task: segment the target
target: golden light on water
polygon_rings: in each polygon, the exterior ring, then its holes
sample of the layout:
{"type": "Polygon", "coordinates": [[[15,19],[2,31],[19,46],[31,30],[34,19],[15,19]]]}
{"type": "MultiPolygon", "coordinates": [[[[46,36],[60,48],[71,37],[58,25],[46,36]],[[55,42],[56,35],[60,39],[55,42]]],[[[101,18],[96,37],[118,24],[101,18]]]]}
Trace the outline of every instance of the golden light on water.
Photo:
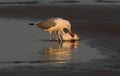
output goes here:
{"type": "Polygon", "coordinates": [[[49,47],[43,49],[44,54],[50,59],[48,60],[55,60],[58,61],[54,63],[65,63],[70,61],[71,59],[72,49],[77,47],[78,43],[79,42],[64,42],[62,43],[57,47],[54,47],[50,45],[49,47]]]}

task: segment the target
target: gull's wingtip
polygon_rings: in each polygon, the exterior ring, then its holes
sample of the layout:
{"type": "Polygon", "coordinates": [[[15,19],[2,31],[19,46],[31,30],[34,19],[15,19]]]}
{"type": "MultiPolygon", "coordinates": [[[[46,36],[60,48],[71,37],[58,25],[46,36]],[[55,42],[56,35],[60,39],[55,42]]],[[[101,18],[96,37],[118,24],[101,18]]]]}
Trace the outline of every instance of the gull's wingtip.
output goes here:
{"type": "Polygon", "coordinates": [[[34,23],[29,23],[29,25],[34,25],[34,23]]]}

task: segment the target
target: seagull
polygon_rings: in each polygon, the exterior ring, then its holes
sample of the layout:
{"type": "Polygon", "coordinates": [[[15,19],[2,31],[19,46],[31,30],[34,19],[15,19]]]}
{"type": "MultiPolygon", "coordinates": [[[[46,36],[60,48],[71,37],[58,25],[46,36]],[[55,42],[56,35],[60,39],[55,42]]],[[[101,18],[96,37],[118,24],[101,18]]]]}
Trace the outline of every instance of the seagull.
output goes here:
{"type": "Polygon", "coordinates": [[[73,37],[67,32],[68,33],[64,32],[64,30],[60,31],[58,31],[58,35],[59,39],[61,42],[64,41],[75,41],[80,40],[80,39],[77,34],[74,33],[74,37],[73,37]]]}
{"type": "MultiPolygon", "coordinates": [[[[51,39],[51,35],[53,31],[55,34],[55,40],[58,36],[59,39],[58,35],[58,31],[64,31],[62,30],[67,29],[68,33],[73,37],[74,37],[74,35],[71,30],[71,25],[69,21],[65,19],[61,18],[48,18],[48,19],[38,22],[34,23],[30,23],[30,25],[32,25],[36,27],[40,28],[47,32],[49,32],[50,36],[50,41],[51,39]]],[[[58,38],[57,40],[59,40],[58,38]]]]}

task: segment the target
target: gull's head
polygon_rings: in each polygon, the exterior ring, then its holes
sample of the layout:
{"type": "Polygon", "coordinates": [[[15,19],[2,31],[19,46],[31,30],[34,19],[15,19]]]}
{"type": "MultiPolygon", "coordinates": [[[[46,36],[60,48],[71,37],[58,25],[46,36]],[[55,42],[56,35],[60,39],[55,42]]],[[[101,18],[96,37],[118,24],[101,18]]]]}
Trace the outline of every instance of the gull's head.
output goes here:
{"type": "Polygon", "coordinates": [[[67,29],[69,34],[73,37],[76,36],[74,35],[76,34],[72,33],[71,26],[69,25],[67,25],[66,29],[67,29]]]}

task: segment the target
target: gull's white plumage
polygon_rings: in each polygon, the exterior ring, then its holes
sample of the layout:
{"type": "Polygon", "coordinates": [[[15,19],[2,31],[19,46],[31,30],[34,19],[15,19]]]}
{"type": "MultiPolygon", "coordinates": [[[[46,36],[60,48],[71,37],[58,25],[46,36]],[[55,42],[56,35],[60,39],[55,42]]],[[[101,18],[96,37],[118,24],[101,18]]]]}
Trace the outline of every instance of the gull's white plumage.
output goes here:
{"type": "Polygon", "coordinates": [[[73,38],[69,33],[65,33],[63,29],[62,31],[58,31],[58,34],[60,41],[68,41],[75,40],[79,40],[80,39],[77,34],[76,35],[75,33],[73,38]]]}
{"type": "Polygon", "coordinates": [[[57,32],[60,31],[64,30],[66,28],[67,29],[69,34],[72,36],[74,36],[74,35],[71,30],[71,25],[69,21],[65,19],[61,18],[51,18],[44,20],[40,22],[35,23],[34,26],[42,29],[47,32],[49,32],[50,36],[50,40],[51,40],[51,36],[52,32],[55,32],[55,35],[57,35],[57,32]]]}

